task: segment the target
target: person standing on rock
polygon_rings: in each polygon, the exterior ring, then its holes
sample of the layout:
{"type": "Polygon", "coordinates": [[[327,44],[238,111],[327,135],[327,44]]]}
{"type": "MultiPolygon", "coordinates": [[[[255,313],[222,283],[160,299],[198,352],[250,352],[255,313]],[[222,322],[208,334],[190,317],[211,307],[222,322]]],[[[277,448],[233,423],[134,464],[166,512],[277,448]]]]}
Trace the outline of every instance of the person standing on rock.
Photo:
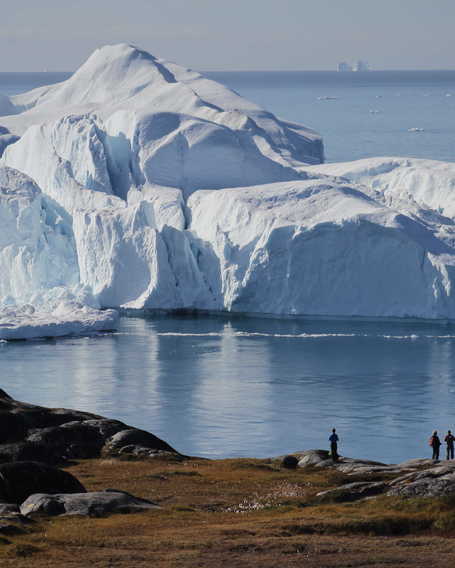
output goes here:
{"type": "Polygon", "coordinates": [[[336,429],[334,428],[333,427],[331,436],[329,438],[331,449],[331,455],[333,462],[337,462],[339,457],[338,452],[338,444],[339,438],[337,434],[336,433],[336,429]]]}
{"type": "Polygon", "coordinates": [[[440,450],[441,442],[438,436],[437,431],[434,431],[431,437],[430,436],[429,444],[432,448],[433,452],[432,453],[432,459],[435,461],[439,461],[439,454],[440,450]]]}
{"type": "Polygon", "coordinates": [[[447,460],[454,459],[454,447],[455,437],[452,435],[451,430],[449,430],[444,440],[447,446],[446,454],[446,458],[447,460]]]}

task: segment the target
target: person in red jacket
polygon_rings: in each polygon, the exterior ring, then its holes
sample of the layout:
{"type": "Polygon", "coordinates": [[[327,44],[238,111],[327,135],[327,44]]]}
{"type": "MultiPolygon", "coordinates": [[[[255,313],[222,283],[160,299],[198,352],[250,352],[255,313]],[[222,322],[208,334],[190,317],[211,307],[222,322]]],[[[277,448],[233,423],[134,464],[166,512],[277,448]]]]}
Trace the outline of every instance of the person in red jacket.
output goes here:
{"type": "Polygon", "coordinates": [[[447,460],[454,459],[454,446],[455,438],[452,434],[450,429],[444,439],[444,440],[447,446],[446,457],[447,460]]]}
{"type": "Polygon", "coordinates": [[[439,454],[440,450],[441,442],[438,436],[437,431],[434,431],[429,441],[429,445],[431,446],[433,451],[432,454],[432,459],[435,461],[439,461],[439,454]]]}

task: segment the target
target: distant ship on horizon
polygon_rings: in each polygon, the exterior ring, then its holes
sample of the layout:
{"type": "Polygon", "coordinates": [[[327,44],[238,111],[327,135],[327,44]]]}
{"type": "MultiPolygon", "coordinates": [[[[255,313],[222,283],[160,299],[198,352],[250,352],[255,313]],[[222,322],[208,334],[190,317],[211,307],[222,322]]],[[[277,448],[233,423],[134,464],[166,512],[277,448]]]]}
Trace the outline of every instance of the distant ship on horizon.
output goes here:
{"type": "Polygon", "coordinates": [[[338,72],[357,72],[370,71],[370,67],[367,61],[362,60],[358,60],[355,64],[351,64],[345,61],[338,63],[338,69],[337,67],[338,72]]]}

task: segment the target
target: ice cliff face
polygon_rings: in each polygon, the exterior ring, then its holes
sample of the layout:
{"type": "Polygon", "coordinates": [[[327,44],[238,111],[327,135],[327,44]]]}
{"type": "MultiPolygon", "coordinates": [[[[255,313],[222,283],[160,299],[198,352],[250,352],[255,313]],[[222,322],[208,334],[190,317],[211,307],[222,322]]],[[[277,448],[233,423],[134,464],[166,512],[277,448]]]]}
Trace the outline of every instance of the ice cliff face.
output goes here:
{"type": "Polygon", "coordinates": [[[27,322],[29,333],[39,333],[39,329],[90,329],[105,329],[115,324],[114,314],[102,315],[97,308],[167,309],[186,308],[295,315],[455,317],[453,285],[455,256],[453,189],[455,184],[455,165],[440,162],[394,158],[380,158],[343,164],[322,165],[322,141],[313,131],[282,121],[213,81],[123,44],[100,49],[66,82],[0,101],[0,146],[5,137],[0,164],[0,333],[11,318],[27,322]],[[79,313],[82,327],[73,320],[79,313]]]}
{"type": "Polygon", "coordinates": [[[213,288],[219,291],[221,303],[228,311],[349,316],[355,315],[441,318],[455,316],[455,304],[452,291],[453,267],[455,259],[451,238],[435,232],[422,215],[420,219],[385,206],[364,188],[329,180],[314,179],[306,181],[271,184],[259,187],[239,188],[214,192],[196,192],[189,201],[192,218],[190,229],[199,240],[202,252],[200,262],[213,288]]]}
{"type": "Polygon", "coordinates": [[[5,304],[9,298],[24,302],[34,301],[37,294],[44,293],[51,288],[72,287],[78,284],[79,278],[75,253],[75,247],[70,223],[59,209],[46,199],[37,185],[25,175],[10,168],[0,168],[0,296],[5,304]]]}

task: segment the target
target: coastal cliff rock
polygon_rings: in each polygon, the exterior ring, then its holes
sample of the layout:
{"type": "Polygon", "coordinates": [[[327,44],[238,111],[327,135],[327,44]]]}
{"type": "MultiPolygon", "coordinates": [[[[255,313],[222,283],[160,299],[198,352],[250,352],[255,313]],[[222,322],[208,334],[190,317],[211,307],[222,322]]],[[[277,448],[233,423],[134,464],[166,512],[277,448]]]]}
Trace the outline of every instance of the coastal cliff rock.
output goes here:
{"type": "Polygon", "coordinates": [[[89,413],[65,409],[46,408],[13,400],[9,395],[0,389],[0,463],[23,461],[37,461],[49,464],[57,464],[72,459],[84,459],[123,454],[144,455],[144,448],[149,456],[164,455],[179,456],[178,452],[164,441],[150,433],[134,428],[116,420],[109,419],[89,413]]]}

